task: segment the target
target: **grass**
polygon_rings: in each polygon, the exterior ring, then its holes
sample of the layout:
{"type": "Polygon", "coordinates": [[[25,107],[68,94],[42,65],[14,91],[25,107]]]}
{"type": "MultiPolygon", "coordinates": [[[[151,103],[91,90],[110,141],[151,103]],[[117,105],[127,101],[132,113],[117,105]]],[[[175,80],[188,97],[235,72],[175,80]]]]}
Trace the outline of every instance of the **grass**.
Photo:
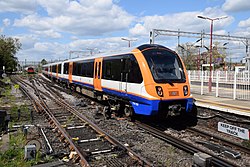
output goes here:
{"type": "MultiPolygon", "coordinates": [[[[21,129],[14,133],[10,133],[9,145],[9,149],[8,150],[4,152],[0,150],[0,167],[4,166],[5,167],[29,167],[37,164],[42,161],[41,160],[41,156],[39,152],[36,154],[36,158],[28,161],[24,159],[24,148],[27,141],[26,140],[21,129]]],[[[21,124],[30,120],[30,114],[29,109],[27,105],[18,106],[15,104],[16,100],[15,95],[14,97],[11,93],[11,86],[9,85],[5,85],[7,86],[2,87],[0,102],[1,107],[2,106],[7,104],[11,106],[9,111],[8,112],[11,116],[11,121],[9,127],[12,127],[12,125],[17,124],[21,124]],[[22,110],[21,111],[21,116],[19,120],[18,119],[18,109],[22,110]]],[[[6,83],[11,82],[6,78],[2,81],[6,83]]],[[[4,142],[0,141],[0,146],[2,146],[4,142]]],[[[44,161],[46,161],[46,162],[50,159],[44,161]]]]}
{"type": "Polygon", "coordinates": [[[30,120],[30,111],[27,105],[20,105],[22,106],[13,105],[10,110],[11,118],[12,123],[14,123],[18,122],[19,124],[23,122],[28,122],[26,121],[30,120]],[[18,121],[18,109],[20,109],[20,118],[18,121]]]}
{"type": "Polygon", "coordinates": [[[35,159],[28,161],[24,159],[24,148],[26,140],[20,129],[15,135],[11,135],[10,138],[9,145],[9,149],[6,151],[2,153],[0,153],[0,166],[9,167],[28,167],[39,163],[40,161],[40,155],[39,153],[37,154],[35,159]]]}
{"type": "MultiPolygon", "coordinates": [[[[1,88],[1,96],[4,96],[0,98],[0,105],[2,106],[10,103],[15,100],[15,95],[14,97],[11,93],[11,85],[5,85],[5,86],[1,88]]],[[[10,83],[10,80],[5,78],[6,79],[0,80],[5,83],[10,83]]]]}

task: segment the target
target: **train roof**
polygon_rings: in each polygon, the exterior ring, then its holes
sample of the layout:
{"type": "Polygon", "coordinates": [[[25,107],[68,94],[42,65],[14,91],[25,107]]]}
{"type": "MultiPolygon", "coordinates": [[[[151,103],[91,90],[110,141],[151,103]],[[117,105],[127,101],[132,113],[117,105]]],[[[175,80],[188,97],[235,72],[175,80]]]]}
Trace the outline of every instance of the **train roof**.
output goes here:
{"type": "Polygon", "coordinates": [[[47,67],[53,65],[61,64],[63,61],[60,61],[56,62],[50,63],[43,65],[43,67],[47,67]]]}
{"type": "Polygon", "coordinates": [[[62,61],[60,61],[43,65],[43,67],[47,67],[53,65],[62,64],[60,63],[74,62],[84,60],[90,60],[101,57],[106,57],[118,55],[133,53],[140,51],[142,51],[149,48],[162,48],[171,50],[161,45],[155,44],[144,44],[142,45],[141,45],[132,50],[129,48],[123,50],[117,51],[111,51],[107,52],[99,53],[96,54],[83,57],[75,58],[62,61]]]}

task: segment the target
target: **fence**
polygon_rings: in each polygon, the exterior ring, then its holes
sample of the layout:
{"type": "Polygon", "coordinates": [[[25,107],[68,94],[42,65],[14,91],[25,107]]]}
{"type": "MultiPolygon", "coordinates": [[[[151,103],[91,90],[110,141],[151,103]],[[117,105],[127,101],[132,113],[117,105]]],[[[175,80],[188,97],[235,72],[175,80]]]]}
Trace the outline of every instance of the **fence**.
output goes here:
{"type": "Polygon", "coordinates": [[[212,81],[212,90],[210,93],[208,87],[209,76],[210,72],[208,71],[188,71],[190,81],[191,85],[191,93],[195,94],[208,95],[219,97],[225,97],[235,99],[246,100],[250,100],[250,73],[246,72],[224,71],[213,71],[211,75],[212,81]]]}

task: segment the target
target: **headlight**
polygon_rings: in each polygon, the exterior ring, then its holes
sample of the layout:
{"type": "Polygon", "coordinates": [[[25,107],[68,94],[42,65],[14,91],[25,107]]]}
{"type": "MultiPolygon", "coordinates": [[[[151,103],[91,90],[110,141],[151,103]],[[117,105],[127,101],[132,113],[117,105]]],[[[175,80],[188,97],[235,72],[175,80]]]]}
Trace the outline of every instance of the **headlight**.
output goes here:
{"type": "Polygon", "coordinates": [[[156,91],[158,95],[158,96],[163,97],[163,90],[161,86],[156,86],[156,91]]]}
{"type": "Polygon", "coordinates": [[[186,84],[184,87],[183,85],[183,90],[184,96],[187,96],[188,94],[188,86],[186,84]]]}

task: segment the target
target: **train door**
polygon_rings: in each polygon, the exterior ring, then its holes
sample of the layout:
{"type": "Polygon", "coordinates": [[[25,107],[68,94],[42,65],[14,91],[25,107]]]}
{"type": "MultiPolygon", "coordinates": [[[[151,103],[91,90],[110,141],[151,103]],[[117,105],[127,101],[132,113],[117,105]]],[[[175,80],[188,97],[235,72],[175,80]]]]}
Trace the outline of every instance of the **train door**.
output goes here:
{"type": "Polygon", "coordinates": [[[130,63],[128,56],[126,56],[122,58],[121,61],[121,78],[120,87],[120,91],[127,93],[128,83],[129,67],[129,61],[130,63]]]}
{"type": "Polygon", "coordinates": [[[69,62],[69,66],[68,77],[69,82],[72,83],[72,76],[73,66],[73,62],[69,62]]]}
{"type": "Polygon", "coordinates": [[[99,59],[95,59],[94,70],[94,84],[93,82],[95,90],[99,90],[100,91],[102,90],[101,83],[102,67],[102,58],[97,58],[99,59]]]}

